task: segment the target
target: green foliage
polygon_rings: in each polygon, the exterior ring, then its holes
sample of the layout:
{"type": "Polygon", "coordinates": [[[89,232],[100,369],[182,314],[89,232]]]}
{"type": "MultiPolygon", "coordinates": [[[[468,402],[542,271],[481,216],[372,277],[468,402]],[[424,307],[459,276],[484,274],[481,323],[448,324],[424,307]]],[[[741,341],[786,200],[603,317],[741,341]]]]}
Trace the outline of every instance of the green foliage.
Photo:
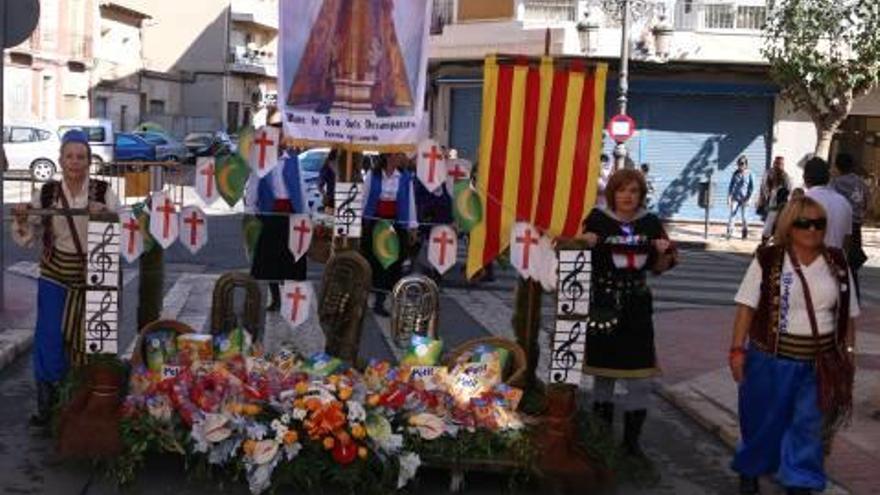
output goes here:
{"type": "Polygon", "coordinates": [[[880,75],[880,2],[863,0],[776,0],[770,2],[763,52],[770,64],[772,77],[782,88],[782,94],[798,109],[809,113],[820,130],[833,130],[849,113],[853,100],[877,87],[880,75]]]}

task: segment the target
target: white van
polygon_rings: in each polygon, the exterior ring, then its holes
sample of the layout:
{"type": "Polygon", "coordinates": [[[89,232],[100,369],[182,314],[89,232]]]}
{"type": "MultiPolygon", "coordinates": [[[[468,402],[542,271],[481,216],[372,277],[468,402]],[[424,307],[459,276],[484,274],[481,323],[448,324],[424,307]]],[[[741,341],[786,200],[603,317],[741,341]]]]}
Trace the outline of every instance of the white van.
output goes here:
{"type": "Polygon", "coordinates": [[[114,161],[114,136],[112,122],[108,119],[80,119],[78,120],[62,120],[56,122],[57,131],[59,138],[63,137],[64,133],[72,129],[79,129],[87,134],[92,152],[92,162],[99,171],[103,165],[114,161]]]}
{"type": "Polygon", "coordinates": [[[58,170],[58,165],[57,161],[60,153],[60,140],[54,128],[41,123],[17,122],[4,122],[3,133],[3,140],[7,163],[7,171],[27,171],[36,181],[45,181],[51,179],[58,170]]]}

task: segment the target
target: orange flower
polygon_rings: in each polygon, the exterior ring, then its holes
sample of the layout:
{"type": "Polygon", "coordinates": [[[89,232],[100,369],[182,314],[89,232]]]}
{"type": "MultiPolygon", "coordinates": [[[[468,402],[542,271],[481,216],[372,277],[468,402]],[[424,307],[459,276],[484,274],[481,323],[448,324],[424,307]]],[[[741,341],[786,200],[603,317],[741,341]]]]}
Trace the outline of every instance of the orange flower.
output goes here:
{"type": "Polygon", "coordinates": [[[372,407],[373,407],[377,406],[380,400],[379,396],[375,394],[374,394],[367,396],[367,404],[372,407]]]}
{"type": "Polygon", "coordinates": [[[312,412],[316,412],[317,410],[321,409],[322,405],[321,400],[316,397],[311,397],[306,399],[305,403],[306,409],[312,412]]]}
{"type": "Polygon", "coordinates": [[[319,403],[318,408],[312,414],[307,424],[308,432],[310,437],[314,438],[332,433],[340,429],[345,425],[346,419],[340,403],[336,402],[323,406],[319,403]]]}
{"type": "Polygon", "coordinates": [[[309,388],[308,382],[302,381],[298,382],[295,386],[295,391],[298,395],[302,395],[308,392],[309,388]]]}
{"type": "Polygon", "coordinates": [[[301,398],[300,398],[293,400],[293,407],[299,409],[305,409],[305,400],[301,398]]]}
{"type": "Polygon", "coordinates": [[[340,399],[344,401],[348,400],[351,397],[352,393],[352,389],[347,387],[341,387],[338,394],[340,399]]]}
{"type": "Polygon", "coordinates": [[[367,458],[368,456],[368,448],[362,446],[358,448],[358,457],[363,460],[367,458]]]}
{"type": "Polygon", "coordinates": [[[330,383],[332,385],[337,385],[340,379],[341,378],[337,375],[332,375],[327,378],[328,383],[330,383]]]}
{"type": "Polygon", "coordinates": [[[323,446],[325,450],[329,450],[333,449],[335,445],[335,441],[333,437],[327,437],[323,438],[323,446]]]}
{"type": "Polygon", "coordinates": [[[243,411],[242,412],[247,415],[251,416],[255,416],[259,414],[262,410],[260,406],[255,404],[247,404],[242,407],[243,411]]]}
{"type": "Polygon", "coordinates": [[[351,429],[351,433],[354,438],[359,440],[365,438],[366,434],[366,430],[363,426],[359,424],[355,424],[351,429]]]}
{"type": "Polygon", "coordinates": [[[336,433],[337,438],[342,444],[346,445],[350,443],[351,443],[351,437],[348,433],[343,430],[336,433]]]}
{"type": "Polygon", "coordinates": [[[283,437],[283,441],[285,445],[292,445],[298,441],[298,436],[297,432],[292,430],[288,430],[283,437]]]}
{"type": "Polygon", "coordinates": [[[243,451],[245,455],[250,456],[252,455],[255,449],[257,441],[249,439],[244,442],[243,447],[243,451]]]}

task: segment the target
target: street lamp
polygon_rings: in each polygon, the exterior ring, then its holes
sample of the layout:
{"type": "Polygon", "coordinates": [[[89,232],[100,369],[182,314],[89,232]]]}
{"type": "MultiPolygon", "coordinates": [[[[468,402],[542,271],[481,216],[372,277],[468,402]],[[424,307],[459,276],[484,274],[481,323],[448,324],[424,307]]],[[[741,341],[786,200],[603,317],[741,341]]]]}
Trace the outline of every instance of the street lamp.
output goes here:
{"type": "MultiPolygon", "coordinates": [[[[638,20],[655,11],[663,8],[662,2],[655,0],[590,0],[589,4],[600,6],[608,19],[619,21],[621,28],[621,49],[618,91],[618,114],[623,115],[627,114],[628,92],[628,77],[630,50],[629,33],[631,20],[638,20]]],[[[624,143],[619,142],[614,149],[615,171],[624,168],[627,155],[627,149],[624,143]]]]}

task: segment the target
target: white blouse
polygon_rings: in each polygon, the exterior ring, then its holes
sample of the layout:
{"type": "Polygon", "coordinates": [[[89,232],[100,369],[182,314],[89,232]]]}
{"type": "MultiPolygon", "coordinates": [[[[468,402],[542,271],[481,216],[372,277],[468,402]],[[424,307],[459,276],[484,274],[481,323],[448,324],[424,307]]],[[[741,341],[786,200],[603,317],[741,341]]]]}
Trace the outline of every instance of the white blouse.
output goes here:
{"type": "MultiPolygon", "coordinates": [[[[65,215],[58,214],[53,216],[52,223],[54,246],[61,251],[73,254],[77,252],[68,221],[65,215]]],[[[31,215],[23,226],[13,223],[12,228],[12,236],[15,243],[21,246],[33,246],[35,232],[41,223],[41,216],[31,215]]],[[[89,207],[88,193],[89,189],[89,181],[85,182],[81,190],[74,193],[70,191],[66,182],[62,181],[62,190],[68,201],[70,208],[75,209],[85,209],[89,207]]],[[[73,215],[74,225],[83,248],[86,249],[89,217],[84,215],[73,215]]],[[[105,197],[106,207],[110,212],[117,212],[119,208],[119,200],[112,188],[108,187],[105,197]]],[[[41,189],[36,189],[33,194],[30,206],[36,209],[42,208],[40,193],[41,189]]],[[[63,208],[62,200],[59,198],[49,207],[54,208],[63,208]]]]}
{"type": "MultiPolygon", "coordinates": [[[[837,318],[836,308],[839,294],[838,280],[823,256],[819,256],[811,264],[801,267],[808,284],[817,320],[818,334],[823,335],[832,333],[836,330],[837,318]]],[[[811,336],[812,332],[803,291],[800,280],[796,273],[787,252],[780,277],[780,313],[779,332],[801,336],[811,336]]],[[[760,289],[762,277],[762,268],[755,257],[750,265],[735,297],[737,303],[757,309],[760,298],[760,289]]],[[[850,272],[849,277],[850,318],[855,318],[861,313],[855,293],[853,280],[850,272]]]]}

